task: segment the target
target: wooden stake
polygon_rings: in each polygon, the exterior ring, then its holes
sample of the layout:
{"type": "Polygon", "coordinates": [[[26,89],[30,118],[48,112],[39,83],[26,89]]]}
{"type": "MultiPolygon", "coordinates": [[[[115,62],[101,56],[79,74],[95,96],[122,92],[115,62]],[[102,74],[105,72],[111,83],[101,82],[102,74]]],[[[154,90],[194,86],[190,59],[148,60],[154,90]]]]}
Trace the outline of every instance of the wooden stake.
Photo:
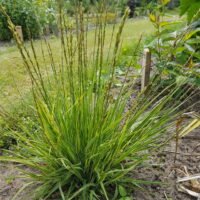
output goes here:
{"type": "Polygon", "coordinates": [[[20,26],[16,26],[15,29],[16,27],[16,32],[17,32],[21,41],[23,42],[24,38],[23,37],[22,27],[20,26]]]}
{"type": "Polygon", "coordinates": [[[148,85],[150,78],[151,62],[151,53],[149,49],[147,48],[143,50],[145,51],[144,52],[142,66],[143,66],[142,73],[141,86],[141,90],[142,90],[148,85]]]}

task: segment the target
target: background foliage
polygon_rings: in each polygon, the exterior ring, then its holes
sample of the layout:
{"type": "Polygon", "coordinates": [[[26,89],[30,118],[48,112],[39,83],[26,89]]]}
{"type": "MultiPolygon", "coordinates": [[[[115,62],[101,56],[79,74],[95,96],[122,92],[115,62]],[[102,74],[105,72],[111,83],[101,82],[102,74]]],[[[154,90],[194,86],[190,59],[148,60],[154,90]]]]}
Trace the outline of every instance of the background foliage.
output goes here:
{"type": "Polygon", "coordinates": [[[185,79],[187,83],[192,84],[196,86],[200,86],[200,69],[199,71],[200,63],[200,51],[199,47],[200,41],[200,21],[198,17],[199,13],[199,9],[194,9],[190,10],[190,5],[189,7],[188,1],[181,1],[181,16],[188,11],[188,25],[184,20],[178,19],[172,21],[166,20],[162,18],[163,14],[162,10],[158,9],[159,5],[150,15],[150,19],[156,29],[155,38],[147,45],[152,51],[155,58],[155,64],[161,76],[169,82],[172,82],[180,78],[185,79]]]}
{"type": "MultiPolygon", "coordinates": [[[[0,4],[1,2],[7,10],[7,12],[13,21],[17,25],[21,25],[23,29],[24,36],[25,40],[29,38],[29,32],[31,33],[31,37],[38,38],[42,33],[48,34],[53,33],[57,35],[58,33],[58,28],[57,23],[58,19],[56,1],[57,0],[0,0],[0,4]]],[[[135,16],[139,16],[148,14],[148,10],[153,8],[157,4],[156,0],[152,1],[146,0],[138,1],[140,0],[134,0],[135,10],[135,16]]],[[[116,15],[120,13],[122,16],[127,6],[128,0],[118,0],[112,1],[111,0],[107,1],[109,8],[110,15],[116,15]]],[[[1,14],[0,17],[0,30],[1,28],[0,36],[0,40],[11,40],[11,34],[8,29],[5,19],[1,14]]],[[[73,1],[65,0],[67,1],[62,1],[64,12],[71,16],[76,15],[76,6],[78,1],[73,1]]],[[[92,13],[95,8],[100,1],[96,0],[83,0],[81,2],[83,6],[85,13],[92,13]]],[[[172,0],[170,3],[170,8],[178,5],[177,0],[172,0]]],[[[183,7],[183,12],[187,11],[183,7]]]]}
{"type": "MultiPolygon", "coordinates": [[[[42,11],[37,8],[37,6],[34,6],[33,2],[25,0],[16,1],[8,0],[1,0],[0,2],[6,9],[8,13],[11,17],[13,21],[16,25],[18,25],[22,26],[23,30],[24,37],[26,40],[29,36],[29,30],[31,33],[32,37],[37,37],[39,36],[41,31],[41,27],[36,14],[40,13],[42,11]]],[[[1,14],[0,15],[0,30],[1,28],[0,35],[0,39],[3,40],[9,40],[13,37],[9,30],[8,27],[5,17],[1,14]]]]}
{"type": "MultiPolygon", "coordinates": [[[[48,29],[48,32],[55,32],[57,29],[57,23],[56,18],[57,20],[55,1],[49,1],[51,0],[46,1],[30,0],[0,0],[0,2],[5,8],[15,25],[19,25],[22,26],[23,34],[25,39],[27,39],[31,37],[34,38],[38,38],[44,32],[48,29]]],[[[8,28],[8,25],[5,18],[1,13],[0,15],[0,40],[9,40],[12,38],[12,34],[10,32],[8,28]]]]}

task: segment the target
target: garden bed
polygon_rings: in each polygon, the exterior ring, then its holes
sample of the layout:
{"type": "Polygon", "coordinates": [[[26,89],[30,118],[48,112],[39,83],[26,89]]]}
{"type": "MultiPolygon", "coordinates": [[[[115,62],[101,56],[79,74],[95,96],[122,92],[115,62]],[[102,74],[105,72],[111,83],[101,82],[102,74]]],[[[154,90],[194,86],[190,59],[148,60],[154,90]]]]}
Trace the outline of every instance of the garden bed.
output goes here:
{"type": "MultiPolygon", "coordinates": [[[[169,199],[178,200],[191,200],[196,199],[191,196],[182,192],[178,191],[176,181],[178,177],[184,177],[184,174],[180,172],[184,170],[184,165],[190,174],[196,174],[200,173],[200,139],[199,135],[200,131],[200,127],[194,131],[190,135],[180,140],[176,162],[174,163],[175,141],[171,141],[163,150],[155,154],[149,162],[150,166],[142,167],[133,172],[133,177],[147,181],[159,181],[161,184],[151,184],[146,186],[142,189],[135,189],[133,193],[133,197],[137,200],[165,200],[169,199]]],[[[26,182],[20,178],[14,178],[20,174],[18,170],[16,170],[16,164],[0,164],[0,200],[10,200],[23,185],[26,182]]],[[[21,200],[31,200],[31,198],[27,196],[28,192],[24,192],[16,199],[21,200]]]]}
{"type": "MultiPolygon", "coordinates": [[[[132,175],[134,179],[140,179],[138,180],[161,182],[158,184],[154,184],[144,185],[143,189],[138,189],[140,188],[133,189],[133,200],[191,200],[196,199],[189,195],[179,191],[178,190],[176,182],[178,177],[184,177],[184,167],[187,169],[190,175],[196,174],[200,173],[200,128],[198,128],[189,135],[179,140],[178,151],[175,163],[174,162],[176,147],[176,143],[175,139],[171,140],[166,146],[160,149],[151,157],[147,163],[133,171],[132,175]]],[[[26,183],[24,179],[20,178],[15,178],[15,176],[19,176],[20,172],[16,169],[17,165],[15,164],[0,164],[0,200],[10,200],[25,183],[26,183]]],[[[113,90],[113,97],[117,94],[119,89],[117,84],[125,82],[123,71],[117,71],[118,75],[116,84],[113,90]]],[[[131,99],[134,99],[136,94],[140,89],[140,83],[139,79],[136,79],[136,83],[131,90],[136,92],[132,95],[131,99]]],[[[133,81],[135,72],[133,68],[130,68],[128,78],[127,76],[126,82],[128,83],[133,81]]],[[[29,196],[27,197],[28,191],[21,193],[17,199],[18,200],[31,200],[29,196]]],[[[169,135],[174,135],[175,129],[167,131],[169,135]]],[[[199,112],[199,103],[193,109],[199,112]]],[[[193,100],[197,103],[198,98],[193,100]]],[[[30,190],[34,190],[34,188],[30,188],[30,190]]],[[[184,105],[185,107],[189,105],[184,105]]]]}

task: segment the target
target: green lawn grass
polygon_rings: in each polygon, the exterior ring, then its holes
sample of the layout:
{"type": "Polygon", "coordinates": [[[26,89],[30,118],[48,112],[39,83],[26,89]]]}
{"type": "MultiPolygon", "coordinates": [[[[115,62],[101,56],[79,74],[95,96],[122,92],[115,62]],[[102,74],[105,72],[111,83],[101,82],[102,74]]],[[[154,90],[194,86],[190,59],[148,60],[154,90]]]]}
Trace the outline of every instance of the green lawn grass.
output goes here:
{"type": "MultiPolygon", "coordinates": [[[[26,71],[24,67],[23,68],[23,63],[19,53],[15,46],[6,47],[0,48],[0,105],[4,107],[12,106],[17,103],[20,99],[28,94],[30,89],[30,82],[26,71]]],[[[151,34],[154,30],[152,25],[147,18],[137,18],[135,19],[129,19],[126,24],[124,29],[122,38],[123,42],[123,46],[129,45],[138,41],[141,35],[151,34]]],[[[56,38],[51,38],[49,42],[50,42],[56,64],[60,62],[60,54],[61,50],[60,45],[60,39],[56,38]]],[[[94,47],[94,36],[95,34],[93,30],[90,30],[88,34],[88,51],[92,50],[93,45],[94,47]]],[[[110,48],[109,47],[109,42],[112,34],[113,26],[109,24],[106,30],[106,47],[110,48]]],[[[37,53],[39,59],[42,58],[41,46],[41,42],[42,41],[38,40],[34,42],[37,53]]],[[[25,42],[28,49],[30,48],[29,42],[25,42]]],[[[44,49],[47,60],[48,58],[47,51],[44,49]]],[[[47,66],[51,61],[46,60],[47,66]]]]}

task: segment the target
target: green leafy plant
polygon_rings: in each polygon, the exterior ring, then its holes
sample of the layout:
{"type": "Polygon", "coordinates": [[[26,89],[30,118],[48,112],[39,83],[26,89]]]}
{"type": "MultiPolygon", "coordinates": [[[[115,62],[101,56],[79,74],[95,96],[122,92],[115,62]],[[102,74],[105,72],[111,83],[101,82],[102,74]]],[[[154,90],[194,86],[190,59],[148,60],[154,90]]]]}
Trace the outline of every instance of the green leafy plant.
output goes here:
{"type": "MultiPolygon", "coordinates": [[[[13,0],[15,1],[9,0],[0,0],[0,2],[5,8],[15,25],[18,25],[22,26],[23,36],[24,34],[24,39],[35,38],[39,38],[43,33],[48,33],[48,34],[52,33],[57,34],[58,30],[57,23],[57,9],[55,1],[51,0],[46,1],[28,0],[18,0],[20,1],[13,0]],[[31,37],[30,35],[31,32],[31,37]]],[[[5,17],[2,15],[0,15],[0,30],[1,28],[0,36],[0,40],[11,40],[12,38],[12,33],[9,31],[5,17]]]]}
{"type": "Polygon", "coordinates": [[[198,0],[190,0],[192,1],[185,0],[181,0],[180,3],[181,3],[180,7],[181,11],[180,15],[182,16],[183,15],[186,13],[187,13],[188,20],[190,23],[193,19],[194,18],[198,19],[200,16],[200,1],[198,0]]]}
{"type": "Polygon", "coordinates": [[[151,21],[156,29],[155,38],[147,45],[151,50],[156,59],[155,64],[161,76],[166,78],[168,82],[172,82],[180,78],[186,79],[187,83],[199,86],[200,80],[200,76],[199,67],[200,59],[199,55],[200,55],[198,44],[199,44],[199,23],[200,22],[196,21],[185,26],[185,22],[178,20],[174,21],[164,20],[160,18],[164,13],[155,12],[149,15],[151,21]]]}
{"type": "MultiPolygon", "coordinates": [[[[12,135],[18,143],[16,149],[0,157],[0,161],[20,163],[28,168],[22,171],[26,174],[27,179],[32,179],[22,189],[31,185],[35,184],[34,195],[35,199],[47,199],[52,197],[58,199],[79,199],[83,200],[94,199],[129,199],[131,187],[145,183],[145,181],[136,180],[129,175],[139,165],[143,164],[153,150],[165,143],[161,138],[170,138],[166,134],[166,130],[173,125],[173,121],[179,113],[177,110],[181,103],[174,100],[178,93],[179,85],[174,84],[166,88],[161,94],[156,93],[159,87],[155,82],[154,89],[145,91],[146,95],[136,92],[138,98],[130,99],[132,93],[132,83],[127,84],[124,80],[118,91],[114,93],[114,82],[116,75],[117,60],[121,43],[121,36],[126,19],[129,14],[127,9],[115,35],[113,31],[109,44],[105,44],[107,22],[102,20],[95,30],[94,49],[89,51],[87,47],[88,41],[88,31],[84,24],[83,10],[81,6],[77,6],[76,23],[76,32],[69,28],[66,35],[65,30],[65,18],[63,14],[62,5],[59,5],[59,17],[61,37],[61,48],[60,63],[55,63],[50,44],[46,40],[46,46],[51,65],[47,67],[48,76],[44,71],[44,62],[38,62],[38,55],[31,41],[31,54],[21,41],[15,31],[15,26],[1,5],[0,10],[6,18],[17,44],[32,83],[32,89],[39,126],[39,131],[32,133],[26,124],[19,124],[20,129],[13,130],[12,135]]],[[[107,8],[104,4],[100,3],[98,10],[103,16],[107,8]]],[[[129,71],[128,68],[124,77],[125,81],[129,71]]]]}
{"type": "MultiPolygon", "coordinates": [[[[1,0],[0,2],[5,8],[15,24],[18,25],[22,26],[24,37],[26,39],[30,37],[30,31],[31,33],[33,38],[36,38],[40,36],[42,29],[41,30],[40,20],[42,20],[38,17],[40,12],[39,9],[33,2],[25,0],[16,1],[6,0],[1,0]]],[[[0,30],[1,28],[0,36],[0,40],[9,40],[12,38],[12,34],[9,30],[7,26],[6,18],[1,14],[0,17],[0,30]]]]}

